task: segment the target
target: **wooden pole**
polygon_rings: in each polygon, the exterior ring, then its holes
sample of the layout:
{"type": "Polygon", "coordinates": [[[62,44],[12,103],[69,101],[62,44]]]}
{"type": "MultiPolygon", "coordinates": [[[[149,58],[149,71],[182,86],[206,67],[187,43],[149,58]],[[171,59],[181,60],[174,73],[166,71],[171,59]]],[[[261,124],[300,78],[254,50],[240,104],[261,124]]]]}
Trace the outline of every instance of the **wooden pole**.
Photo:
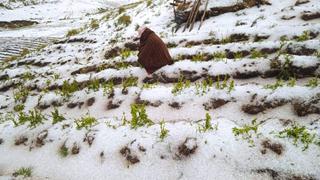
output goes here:
{"type": "Polygon", "coordinates": [[[201,0],[198,0],[197,3],[195,11],[194,15],[193,13],[192,21],[189,31],[189,32],[193,30],[191,29],[193,29],[196,18],[201,4],[201,0]]]}
{"type": "Polygon", "coordinates": [[[196,0],[193,5],[192,9],[189,15],[185,26],[183,30],[183,33],[189,26],[189,24],[194,13],[195,8],[196,6],[197,0],[196,0]]]}
{"type": "Polygon", "coordinates": [[[203,23],[206,13],[208,5],[209,0],[207,0],[206,3],[203,15],[201,19],[201,21],[198,29],[199,31],[203,23]]]}

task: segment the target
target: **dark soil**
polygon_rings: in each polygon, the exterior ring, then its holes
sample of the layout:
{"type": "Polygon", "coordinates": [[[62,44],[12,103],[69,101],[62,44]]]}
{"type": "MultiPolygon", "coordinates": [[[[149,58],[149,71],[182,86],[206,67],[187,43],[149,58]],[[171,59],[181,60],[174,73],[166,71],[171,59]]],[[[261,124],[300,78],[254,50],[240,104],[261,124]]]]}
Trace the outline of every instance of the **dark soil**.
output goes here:
{"type": "Polygon", "coordinates": [[[71,150],[71,154],[76,155],[77,153],[78,155],[80,151],[80,147],[76,144],[78,143],[74,143],[71,150]]]}
{"type": "Polygon", "coordinates": [[[127,146],[123,147],[120,151],[120,154],[124,157],[125,157],[126,160],[131,164],[135,164],[140,162],[140,161],[137,156],[132,154],[131,151],[132,150],[128,147],[127,146]]]}
{"type": "Polygon", "coordinates": [[[15,139],[15,145],[18,146],[22,144],[26,145],[26,143],[28,140],[28,138],[24,136],[20,136],[19,138],[15,139]]]}
{"type": "Polygon", "coordinates": [[[188,147],[187,145],[189,141],[196,141],[196,138],[186,138],[186,139],[180,146],[179,144],[178,151],[178,155],[182,155],[186,157],[188,157],[196,152],[196,151],[198,147],[196,143],[193,147],[188,147]]]}
{"type": "Polygon", "coordinates": [[[261,144],[264,149],[270,149],[270,150],[278,155],[281,155],[283,153],[284,149],[282,145],[278,143],[273,143],[269,140],[264,140],[261,144]]]}
{"type": "Polygon", "coordinates": [[[304,13],[301,17],[301,19],[305,20],[306,21],[312,20],[320,18],[320,12],[308,12],[304,13]]]}
{"type": "Polygon", "coordinates": [[[205,110],[209,111],[209,110],[218,108],[228,103],[230,101],[227,101],[223,99],[212,99],[208,102],[203,104],[203,105],[205,109],[205,110]]]}

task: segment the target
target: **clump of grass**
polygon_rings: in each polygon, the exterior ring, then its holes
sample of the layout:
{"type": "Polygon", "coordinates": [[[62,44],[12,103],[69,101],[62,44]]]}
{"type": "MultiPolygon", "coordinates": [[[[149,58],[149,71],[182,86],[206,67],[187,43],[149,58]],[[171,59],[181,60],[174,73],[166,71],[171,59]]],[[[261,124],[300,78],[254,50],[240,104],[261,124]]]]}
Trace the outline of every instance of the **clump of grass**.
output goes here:
{"type": "Polygon", "coordinates": [[[286,55],[285,58],[285,62],[281,64],[280,65],[280,72],[278,76],[278,79],[288,80],[289,79],[292,77],[294,77],[294,72],[292,70],[292,63],[293,63],[291,59],[293,57],[289,55],[286,55]]]}
{"type": "Polygon", "coordinates": [[[196,89],[196,94],[199,95],[203,95],[209,91],[212,86],[213,88],[213,82],[211,78],[209,78],[204,80],[200,83],[196,83],[195,85],[196,89]]]}
{"type": "Polygon", "coordinates": [[[181,93],[183,89],[189,88],[191,83],[190,80],[184,80],[184,77],[180,77],[177,83],[176,82],[171,92],[175,95],[177,95],[181,93]]]}
{"type": "Polygon", "coordinates": [[[308,31],[304,31],[301,35],[297,36],[296,39],[298,42],[306,41],[310,39],[310,32],[308,31]]]}
{"type": "Polygon", "coordinates": [[[223,52],[216,52],[213,54],[213,58],[216,59],[221,60],[222,59],[226,59],[227,57],[226,52],[222,51],[223,52]]]}
{"type": "Polygon", "coordinates": [[[29,94],[29,89],[25,87],[21,86],[19,86],[17,91],[14,91],[14,98],[15,102],[25,102],[29,94]]]}
{"type": "Polygon", "coordinates": [[[129,49],[123,49],[122,51],[121,49],[120,55],[122,59],[125,59],[129,57],[132,53],[133,52],[129,49]]]}
{"type": "Polygon", "coordinates": [[[106,96],[108,94],[112,94],[110,93],[114,92],[114,85],[113,81],[109,81],[108,83],[104,83],[102,84],[103,88],[103,95],[106,96]]]}
{"type": "Polygon", "coordinates": [[[123,14],[121,13],[125,12],[126,9],[123,7],[119,7],[118,12],[119,14],[123,14]]]}
{"type": "Polygon", "coordinates": [[[318,86],[319,84],[318,77],[314,77],[316,78],[313,78],[309,80],[307,85],[305,86],[309,87],[314,88],[318,86]]]}
{"type": "Polygon", "coordinates": [[[168,136],[169,130],[165,128],[165,123],[163,119],[160,123],[160,136],[159,136],[162,142],[164,139],[165,138],[168,136]]]}
{"type": "Polygon", "coordinates": [[[209,113],[206,113],[205,123],[203,125],[199,125],[198,129],[200,133],[201,132],[206,132],[212,130],[217,130],[218,128],[218,124],[217,124],[213,127],[211,123],[212,118],[211,117],[209,113]]]}
{"type": "Polygon", "coordinates": [[[131,17],[127,15],[124,14],[124,16],[123,14],[120,18],[119,16],[118,23],[119,25],[123,25],[127,26],[131,24],[131,17]]]}
{"type": "Polygon", "coordinates": [[[289,87],[294,87],[296,84],[296,78],[290,78],[287,84],[289,87]]]}
{"type": "Polygon", "coordinates": [[[286,85],[289,87],[294,87],[296,84],[296,78],[291,77],[287,82],[285,85],[285,82],[283,80],[279,79],[273,84],[268,84],[263,87],[266,89],[270,89],[274,91],[275,90],[286,85]]]}
{"type": "Polygon", "coordinates": [[[238,128],[236,127],[233,128],[232,131],[235,136],[241,136],[242,139],[247,141],[250,145],[250,147],[253,147],[254,145],[253,137],[255,134],[258,138],[259,134],[258,133],[258,129],[259,123],[258,125],[255,118],[254,120],[252,120],[251,124],[246,124],[243,126],[238,128]]]}
{"type": "Polygon", "coordinates": [[[231,42],[231,38],[229,37],[224,37],[226,38],[222,38],[220,41],[221,44],[226,44],[231,42]]]}
{"type": "Polygon", "coordinates": [[[25,56],[30,53],[29,49],[23,48],[21,52],[20,51],[20,56],[25,56]]]}
{"type": "Polygon", "coordinates": [[[24,178],[31,177],[32,175],[32,168],[28,167],[28,168],[23,167],[17,170],[12,174],[14,177],[23,176],[24,178]]]}
{"type": "Polygon", "coordinates": [[[205,60],[204,59],[204,54],[200,53],[197,54],[193,56],[192,57],[192,61],[197,62],[205,60]]]}
{"type": "Polygon", "coordinates": [[[316,139],[316,134],[313,134],[309,132],[305,126],[301,126],[297,124],[293,124],[290,128],[286,128],[285,130],[279,132],[277,136],[281,138],[284,138],[293,139],[293,144],[296,146],[298,146],[298,142],[301,142],[303,145],[303,150],[304,152],[307,148],[308,150],[309,145],[313,143],[317,144],[318,142],[316,139]]]}
{"type": "Polygon", "coordinates": [[[159,83],[157,82],[153,83],[143,83],[142,89],[151,89],[155,87],[157,87],[155,86],[159,83]]]}
{"type": "Polygon", "coordinates": [[[146,126],[144,125],[150,126],[154,124],[148,117],[148,116],[145,109],[145,105],[141,104],[132,104],[131,107],[131,113],[132,119],[130,123],[131,124],[131,128],[135,129],[139,127],[146,126]]]}
{"type": "Polygon", "coordinates": [[[283,80],[278,80],[274,83],[276,84],[269,84],[264,86],[265,89],[268,89],[275,90],[280,87],[283,87],[284,85],[284,84],[283,80]]]}
{"type": "Polygon", "coordinates": [[[78,84],[77,81],[72,81],[74,82],[70,83],[69,82],[65,80],[63,83],[62,87],[60,92],[62,96],[66,97],[70,97],[72,93],[73,93],[79,90],[78,84]]]}
{"type": "Polygon", "coordinates": [[[151,6],[152,2],[152,0],[147,0],[147,7],[151,6]]]}
{"type": "Polygon", "coordinates": [[[280,41],[283,42],[288,41],[289,40],[287,36],[285,35],[284,35],[280,37],[280,41]]]}
{"type": "Polygon", "coordinates": [[[94,80],[90,80],[88,86],[88,90],[94,90],[92,91],[97,92],[99,90],[100,86],[100,80],[98,79],[92,79],[94,80]]]}
{"type": "Polygon", "coordinates": [[[22,79],[25,80],[25,81],[34,79],[35,76],[32,74],[30,73],[32,72],[27,72],[22,75],[22,79]]]}
{"type": "Polygon", "coordinates": [[[68,150],[68,149],[65,144],[64,142],[63,144],[59,149],[59,153],[61,157],[67,157],[69,153],[68,150]]]}
{"type": "Polygon", "coordinates": [[[234,55],[234,58],[237,59],[239,59],[243,58],[243,55],[241,51],[238,51],[240,52],[236,52],[234,55]]]}
{"type": "Polygon", "coordinates": [[[122,84],[123,88],[123,90],[127,90],[128,87],[137,86],[138,82],[138,78],[136,77],[128,77],[130,78],[125,78],[127,79],[123,80],[122,84]]]}
{"type": "Polygon", "coordinates": [[[99,21],[96,19],[92,19],[90,23],[90,27],[93,29],[95,29],[99,28],[99,21]]]}
{"type": "Polygon", "coordinates": [[[319,59],[320,59],[320,50],[319,50],[315,52],[314,55],[315,56],[319,59]]]}
{"type": "Polygon", "coordinates": [[[19,104],[14,106],[14,111],[16,112],[20,112],[24,110],[25,106],[24,104],[19,104]]]}
{"type": "Polygon", "coordinates": [[[52,124],[55,124],[63,121],[64,119],[65,121],[65,117],[62,116],[59,112],[57,108],[55,108],[54,111],[51,112],[51,113],[53,120],[52,124]]]}
{"type": "Polygon", "coordinates": [[[18,116],[18,120],[12,119],[13,122],[15,126],[23,125],[24,124],[28,122],[30,122],[29,123],[28,127],[33,128],[37,127],[39,124],[43,124],[43,121],[46,120],[45,116],[39,111],[35,109],[34,110],[30,110],[28,114],[23,112],[19,112],[18,116]]]}
{"type": "Polygon", "coordinates": [[[229,93],[235,89],[234,86],[235,88],[235,84],[233,79],[231,80],[230,81],[228,86],[228,80],[226,75],[222,83],[220,83],[220,77],[219,75],[216,83],[216,89],[220,89],[221,90],[226,89],[228,90],[228,94],[229,93]]]}
{"type": "Polygon", "coordinates": [[[251,56],[250,57],[251,59],[255,59],[265,57],[263,58],[267,57],[260,51],[254,49],[254,50],[251,51],[251,56]]]}
{"type": "Polygon", "coordinates": [[[83,128],[88,129],[94,125],[98,123],[97,122],[96,118],[92,117],[88,115],[86,116],[85,116],[80,119],[75,121],[76,125],[78,130],[81,130],[83,128]]]}
{"type": "Polygon", "coordinates": [[[78,34],[83,30],[81,29],[72,29],[68,31],[66,35],[68,37],[74,36],[78,34]]]}

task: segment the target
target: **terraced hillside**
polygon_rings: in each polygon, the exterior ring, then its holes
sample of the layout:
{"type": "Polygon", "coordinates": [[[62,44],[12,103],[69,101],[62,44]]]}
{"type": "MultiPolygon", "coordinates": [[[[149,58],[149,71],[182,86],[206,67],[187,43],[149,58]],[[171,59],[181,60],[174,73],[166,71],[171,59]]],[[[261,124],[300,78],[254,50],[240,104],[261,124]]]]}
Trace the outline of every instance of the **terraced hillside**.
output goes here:
{"type": "Polygon", "coordinates": [[[7,55],[0,65],[0,177],[9,179],[13,177],[36,179],[320,179],[320,101],[320,18],[320,4],[315,0],[270,0],[262,5],[257,0],[255,5],[231,11],[227,7],[234,7],[241,2],[233,0],[220,0],[209,3],[210,15],[201,28],[183,32],[183,27],[176,31],[170,2],[155,0],[151,1],[140,1],[98,13],[83,26],[70,30],[65,38],[52,40],[47,45],[28,51],[7,55]],[[137,61],[138,42],[133,41],[137,27],[145,24],[162,37],[176,63],[158,70],[150,77],[137,61]]]}

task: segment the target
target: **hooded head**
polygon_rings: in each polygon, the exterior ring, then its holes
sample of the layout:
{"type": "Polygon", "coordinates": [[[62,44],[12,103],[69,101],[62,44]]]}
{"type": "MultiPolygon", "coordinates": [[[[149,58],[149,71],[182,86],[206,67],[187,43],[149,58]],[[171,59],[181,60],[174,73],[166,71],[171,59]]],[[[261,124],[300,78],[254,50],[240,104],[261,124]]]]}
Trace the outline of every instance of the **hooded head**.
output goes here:
{"type": "Polygon", "coordinates": [[[139,39],[143,33],[147,28],[146,26],[142,26],[140,27],[139,27],[138,31],[137,29],[139,39]]]}

